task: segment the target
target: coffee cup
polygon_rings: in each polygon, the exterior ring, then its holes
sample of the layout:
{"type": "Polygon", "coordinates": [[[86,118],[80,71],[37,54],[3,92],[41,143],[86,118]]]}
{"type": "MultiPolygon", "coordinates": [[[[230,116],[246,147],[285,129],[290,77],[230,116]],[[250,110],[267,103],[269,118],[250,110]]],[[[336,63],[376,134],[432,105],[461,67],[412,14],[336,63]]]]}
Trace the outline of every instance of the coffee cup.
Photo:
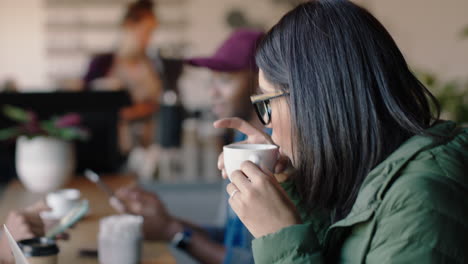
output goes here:
{"type": "Polygon", "coordinates": [[[64,189],[49,193],[46,197],[47,206],[52,209],[48,213],[49,218],[60,218],[67,214],[67,213],[79,203],[81,194],[79,190],[75,189],[64,189]]]}
{"type": "Polygon", "coordinates": [[[274,168],[276,164],[278,156],[278,148],[276,145],[268,144],[238,144],[233,144],[227,145],[223,147],[224,159],[224,166],[229,179],[231,179],[231,174],[235,171],[240,169],[242,163],[246,161],[250,161],[262,168],[268,169],[270,172],[274,172],[274,168]]]}
{"type": "Polygon", "coordinates": [[[104,218],[100,220],[98,238],[98,256],[100,264],[135,264],[140,263],[143,237],[142,231],[143,217],[132,215],[112,215],[104,218]]]}
{"type": "Polygon", "coordinates": [[[56,244],[54,240],[44,237],[37,238],[29,239],[19,241],[18,244],[20,248],[30,264],[57,264],[57,260],[59,249],[56,244]]]}

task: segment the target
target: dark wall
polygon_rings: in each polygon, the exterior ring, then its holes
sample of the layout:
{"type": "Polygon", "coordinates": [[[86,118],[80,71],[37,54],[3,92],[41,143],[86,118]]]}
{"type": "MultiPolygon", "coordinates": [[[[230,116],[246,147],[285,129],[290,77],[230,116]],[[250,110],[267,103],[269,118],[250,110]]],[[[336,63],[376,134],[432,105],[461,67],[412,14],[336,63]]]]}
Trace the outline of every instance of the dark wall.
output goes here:
{"type": "MultiPolygon", "coordinates": [[[[89,129],[91,134],[90,140],[86,142],[76,142],[77,164],[77,168],[79,172],[86,168],[90,168],[100,172],[112,172],[117,170],[122,162],[122,158],[118,152],[117,125],[118,112],[122,107],[130,104],[130,100],[127,92],[55,92],[53,93],[32,93],[0,94],[0,109],[7,104],[16,106],[31,110],[35,112],[39,115],[40,119],[49,118],[54,115],[58,115],[73,112],[79,113],[82,118],[83,126],[89,129]]],[[[11,142],[0,142],[0,181],[6,181],[16,176],[14,163],[15,157],[15,141],[11,142]]],[[[0,121],[0,128],[8,127],[14,124],[1,114],[0,121]]]]}

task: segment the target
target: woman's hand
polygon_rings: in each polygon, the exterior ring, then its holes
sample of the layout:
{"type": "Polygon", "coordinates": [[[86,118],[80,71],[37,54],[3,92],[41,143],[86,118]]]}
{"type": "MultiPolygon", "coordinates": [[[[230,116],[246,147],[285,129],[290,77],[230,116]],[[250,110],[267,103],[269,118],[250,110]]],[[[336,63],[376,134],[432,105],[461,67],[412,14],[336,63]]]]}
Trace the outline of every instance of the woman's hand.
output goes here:
{"type": "Polygon", "coordinates": [[[231,182],[226,189],[230,197],[229,202],[232,208],[244,224],[252,234],[256,238],[272,233],[274,233],[286,227],[301,223],[301,219],[294,205],[272,174],[259,168],[249,160],[242,164],[241,169],[232,173],[231,178],[231,182]]]}
{"type": "MultiPolygon", "coordinates": [[[[256,128],[246,121],[242,119],[238,118],[226,118],[218,120],[214,123],[214,128],[224,128],[235,129],[247,136],[247,140],[237,143],[252,144],[274,144],[274,143],[269,135],[263,131],[256,128]]],[[[291,164],[288,158],[284,156],[279,156],[277,163],[275,167],[275,173],[281,173],[291,164]]],[[[227,179],[228,177],[224,167],[224,157],[222,152],[218,158],[218,169],[222,171],[223,178],[227,179]]]]}

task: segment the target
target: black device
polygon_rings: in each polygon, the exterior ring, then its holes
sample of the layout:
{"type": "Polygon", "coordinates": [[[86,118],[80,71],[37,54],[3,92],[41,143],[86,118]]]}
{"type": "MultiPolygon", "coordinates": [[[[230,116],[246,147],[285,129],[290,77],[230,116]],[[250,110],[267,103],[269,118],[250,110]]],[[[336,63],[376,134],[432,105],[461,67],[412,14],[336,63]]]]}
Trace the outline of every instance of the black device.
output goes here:
{"type": "Polygon", "coordinates": [[[160,108],[157,116],[158,124],[156,134],[156,140],[161,147],[168,148],[179,147],[181,144],[182,122],[185,117],[185,111],[179,100],[178,81],[182,74],[184,61],[181,59],[163,57],[158,53],[157,55],[152,57],[153,66],[160,75],[162,83],[163,93],[162,98],[160,98],[160,108]],[[165,99],[168,94],[172,95],[173,99],[173,102],[168,102],[165,99]]]}

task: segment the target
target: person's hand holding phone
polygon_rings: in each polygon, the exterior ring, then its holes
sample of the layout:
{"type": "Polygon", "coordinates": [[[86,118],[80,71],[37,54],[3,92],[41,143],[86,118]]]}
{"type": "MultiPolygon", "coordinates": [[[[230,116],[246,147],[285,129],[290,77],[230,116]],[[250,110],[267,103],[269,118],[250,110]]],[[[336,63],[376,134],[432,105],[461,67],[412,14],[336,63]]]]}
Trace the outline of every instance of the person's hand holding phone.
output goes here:
{"type": "Polygon", "coordinates": [[[165,206],[156,194],[146,191],[135,185],[131,186],[125,187],[119,189],[115,192],[115,196],[125,204],[125,213],[139,215],[144,218],[143,227],[143,232],[145,239],[153,240],[168,241],[172,239],[174,234],[180,231],[181,227],[177,220],[171,216],[165,206]]]}
{"type": "MultiPolygon", "coordinates": [[[[15,239],[18,240],[28,239],[44,235],[44,224],[39,214],[43,211],[50,210],[42,200],[24,209],[11,211],[8,215],[5,223],[8,228],[15,239]]],[[[0,260],[8,261],[12,261],[13,259],[11,254],[6,236],[2,234],[0,238],[0,260]]]]}
{"type": "Polygon", "coordinates": [[[98,188],[104,192],[109,198],[109,203],[113,209],[114,208],[118,213],[125,213],[126,209],[124,204],[121,200],[116,197],[113,191],[107,184],[102,181],[100,176],[96,173],[90,169],[86,169],[84,173],[87,179],[96,184],[98,188]]]}

